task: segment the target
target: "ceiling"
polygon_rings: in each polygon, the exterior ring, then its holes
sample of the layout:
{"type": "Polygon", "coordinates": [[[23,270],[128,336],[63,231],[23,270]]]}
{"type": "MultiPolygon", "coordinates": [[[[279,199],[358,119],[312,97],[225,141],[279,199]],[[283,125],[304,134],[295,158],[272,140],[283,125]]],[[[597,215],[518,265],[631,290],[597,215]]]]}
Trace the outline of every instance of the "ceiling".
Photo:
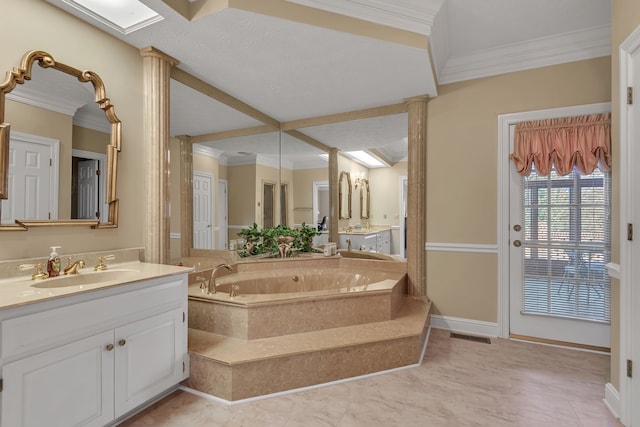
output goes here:
{"type": "MultiPolygon", "coordinates": [[[[125,34],[93,19],[69,4],[70,0],[46,0],[137,48],[152,46],[179,61],[178,68],[223,91],[280,122],[284,122],[401,103],[405,98],[425,94],[437,97],[438,85],[572,61],[610,55],[610,0],[244,0],[215,1],[211,0],[140,0],[164,18],[144,28],[125,34]]],[[[327,146],[346,151],[356,149],[375,149],[393,162],[406,157],[406,113],[387,116],[302,128],[297,130],[327,146]]],[[[199,135],[258,126],[262,123],[172,79],[170,135],[199,135]]],[[[281,142],[280,155],[294,168],[321,166],[320,151],[288,135],[271,134],[200,143],[222,156],[224,161],[238,162],[253,156],[279,156],[265,144],[281,142]]]]}

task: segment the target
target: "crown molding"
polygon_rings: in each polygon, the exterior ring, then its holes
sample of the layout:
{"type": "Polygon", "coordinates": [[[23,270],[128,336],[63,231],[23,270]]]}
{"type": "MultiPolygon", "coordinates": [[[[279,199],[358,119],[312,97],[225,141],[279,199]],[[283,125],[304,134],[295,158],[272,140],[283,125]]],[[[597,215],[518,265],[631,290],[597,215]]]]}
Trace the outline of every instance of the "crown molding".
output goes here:
{"type": "Polygon", "coordinates": [[[16,91],[6,94],[6,99],[25,104],[52,111],[70,116],[74,116],[77,110],[84,105],[84,102],[76,102],[73,100],[67,100],[55,97],[48,97],[39,91],[31,90],[26,87],[21,87],[18,94],[16,91]]]}
{"type": "Polygon", "coordinates": [[[431,26],[444,0],[397,0],[393,2],[381,0],[288,0],[288,1],[306,6],[363,20],[420,34],[429,35],[431,26]]]}
{"type": "Polygon", "coordinates": [[[438,74],[438,84],[445,84],[542,67],[611,55],[611,25],[603,25],[590,28],[532,40],[502,46],[498,48],[481,51],[466,56],[454,57],[449,58],[442,70],[438,74]]]}
{"type": "Polygon", "coordinates": [[[206,156],[214,158],[219,159],[224,152],[213,148],[197,144],[193,144],[192,147],[192,153],[206,156]]]}
{"type": "Polygon", "coordinates": [[[80,109],[79,109],[73,117],[73,124],[81,127],[88,128],[100,132],[107,133],[111,134],[111,125],[106,118],[104,113],[102,110],[98,110],[96,114],[88,113],[80,109]]]}

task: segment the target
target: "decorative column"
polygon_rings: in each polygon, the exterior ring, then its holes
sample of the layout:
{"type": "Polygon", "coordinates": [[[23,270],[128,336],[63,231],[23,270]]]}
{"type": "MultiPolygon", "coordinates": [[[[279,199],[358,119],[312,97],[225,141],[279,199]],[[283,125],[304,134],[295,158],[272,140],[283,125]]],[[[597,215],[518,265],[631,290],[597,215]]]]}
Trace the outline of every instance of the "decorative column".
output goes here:
{"type": "Polygon", "coordinates": [[[329,206],[330,210],[329,215],[329,222],[328,226],[329,230],[329,241],[337,243],[339,242],[338,227],[338,220],[339,216],[338,207],[338,181],[339,177],[338,162],[338,148],[331,148],[329,152],[328,177],[329,177],[329,206]]]}
{"type": "Polygon", "coordinates": [[[426,235],[426,184],[427,172],[426,168],[427,150],[426,142],[427,136],[427,104],[429,97],[425,95],[405,99],[408,109],[408,171],[407,218],[407,259],[408,281],[408,294],[417,297],[427,297],[426,271],[426,255],[425,251],[426,235]]]}
{"type": "Polygon", "coordinates": [[[193,245],[193,145],[189,136],[179,136],[180,144],[180,188],[181,194],[180,198],[181,220],[181,257],[189,256],[189,252],[193,245]]]}
{"type": "Polygon", "coordinates": [[[145,262],[168,263],[170,258],[169,241],[170,236],[169,213],[169,116],[170,76],[171,68],[180,62],[152,47],[146,47],[139,50],[143,59],[143,92],[144,96],[143,115],[144,178],[145,182],[143,195],[144,207],[143,237],[145,250],[145,262]]]}

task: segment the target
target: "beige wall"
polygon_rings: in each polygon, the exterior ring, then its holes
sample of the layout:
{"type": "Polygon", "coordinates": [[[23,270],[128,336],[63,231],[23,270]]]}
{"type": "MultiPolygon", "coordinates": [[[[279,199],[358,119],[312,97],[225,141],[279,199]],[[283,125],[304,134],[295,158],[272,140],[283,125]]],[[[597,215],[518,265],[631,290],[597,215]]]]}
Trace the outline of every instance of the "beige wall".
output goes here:
{"type": "Polygon", "coordinates": [[[3,80],[6,72],[17,66],[25,53],[36,48],[49,52],[57,60],[77,68],[91,70],[99,74],[105,85],[107,95],[115,107],[115,111],[122,122],[122,155],[120,156],[117,195],[120,200],[120,215],[119,228],[96,230],[86,227],[43,228],[20,232],[0,232],[0,260],[47,256],[51,245],[62,245],[61,254],[142,246],[143,182],[141,178],[142,140],[142,62],[138,50],[88,25],[46,2],[38,0],[6,1],[2,4],[2,25],[0,29],[0,39],[4,40],[0,57],[0,74],[3,80]]]}
{"type": "Polygon", "coordinates": [[[312,226],[316,224],[315,218],[312,210],[313,200],[313,181],[328,181],[328,168],[314,168],[312,169],[299,169],[293,171],[293,224],[300,224],[304,223],[312,226]]]}
{"type": "Polygon", "coordinates": [[[81,150],[103,154],[106,154],[106,147],[110,141],[110,134],[95,130],[78,126],[72,126],[72,141],[73,149],[81,150]]]}
{"type": "MultiPolygon", "coordinates": [[[[473,244],[496,244],[497,208],[497,179],[498,115],[517,112],[610,101],[611,59],[607,57],[440,86],[438,97],[428,103],[427,168],[427,242],[473,244]]],[[[439,314],[491,322],[497,322],[497,255],[452,253],[427,253],[427,278],[428,296],[434,301],[434,311],[439,314]]]]}
{"type": "Polygon", "coordinates": [[[374,225],[379,225],[398,226],[402,224],[401,220],[400,203],[400,176],[407,176],[407,161],[396,163],[392,168],[375,168],[369,170],[370,198],[370,206],[371,210],[370,223],[374,225]]]}
{"type": "MultiPolygon", "coordinates": [[[[618,49],[620,45],[640,24],[640,3],[636,0],[613,0],[612,5],[612,80],[611,84],[612,104],[612,113],[613,117],[612,126],[613,176],[613,193],[612,201],[613,207],[612,216],[613,220],[612,247],[613,251],[612,258],[613,262],[620,262],[620,237],[618,232],[620,225],[619,221],[620,213],[620,194],[619,173],[616,167],[620,162],[619,151],[619,138],[620,134],[619,123],[620,112],[619,103],[619,54],[618,49]]],[[[619,361],[620,355],[620,303],[619,284],[618,280],[612,280],[612,288],[611,301],[612,305],[611,344],[611,383],[616,389],[620,390],[620,365],[619,361]]]]}
{"type": "MultiPolygon", "coordinates": [[[[181,233],[181,183],[180,174],[181,170],[180,153],[180,141],[172,137],[169,142],[170,156],[169,192],[170,204],[170,233],[181,233]]],[[[181,238],[170,238],[170,260],[177,260],[181,255],[181,238]]]]}
{"type": "Polygon", "coordinates": [[[255,165],[242,165],[238,166],[227,166],[229,203],[229,239],[235,239],[238,231],[247,226],[251,226],[254,222],[260,224],[256,215],[256,211],[261,208],[257,206],[256,197],[256,174],[255,165]],[[240,226],[232,230],[231,226],[240,226]]]}

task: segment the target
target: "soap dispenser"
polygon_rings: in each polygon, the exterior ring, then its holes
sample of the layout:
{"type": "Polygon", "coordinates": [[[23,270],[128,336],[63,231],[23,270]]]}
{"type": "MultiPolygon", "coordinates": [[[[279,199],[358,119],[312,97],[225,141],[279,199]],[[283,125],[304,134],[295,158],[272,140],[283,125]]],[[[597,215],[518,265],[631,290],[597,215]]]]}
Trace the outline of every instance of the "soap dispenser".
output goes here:
{"type": "Polygon", "coordinates": [[[47,272],[49,277],[55,277],[59,276],[61,269],[61,263],[60,258],[56,250],[61,248],[61,246],[53,246],[49,248],[51,248],[51,252],[48,259],[47,266],[47,272]]]}

